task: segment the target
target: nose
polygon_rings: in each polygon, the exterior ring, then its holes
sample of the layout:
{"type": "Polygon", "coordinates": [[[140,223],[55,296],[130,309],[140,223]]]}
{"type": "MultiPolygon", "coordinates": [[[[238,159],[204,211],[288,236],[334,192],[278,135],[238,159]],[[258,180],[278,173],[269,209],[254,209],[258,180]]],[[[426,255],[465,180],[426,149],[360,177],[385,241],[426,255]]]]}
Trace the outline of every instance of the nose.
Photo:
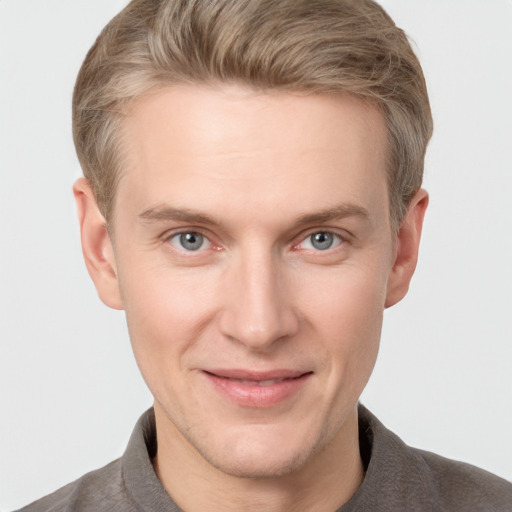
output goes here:
{"type": "Polygon", "coordinates": [[[271,254],[253,255],[246,257],[240,256],[235,264],[230,269],[223,285],[223,291],[225,300],[220,320],[220,329],[223,335],[233,339],[251,349],[261,351],[268,350],[276,341],[291,337],[297,332],[299,325],[299,319],[297,313],[293,307],[293,300],[292,291],[285,281],[286,276],[282,267],[271,254]]]}

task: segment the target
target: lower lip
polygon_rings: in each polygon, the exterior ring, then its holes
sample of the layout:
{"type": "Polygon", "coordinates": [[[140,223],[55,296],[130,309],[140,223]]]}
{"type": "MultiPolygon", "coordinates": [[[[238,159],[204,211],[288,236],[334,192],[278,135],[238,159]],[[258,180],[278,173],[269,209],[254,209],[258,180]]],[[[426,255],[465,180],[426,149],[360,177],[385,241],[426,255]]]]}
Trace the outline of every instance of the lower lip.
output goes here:
{"type": "Polygon", "coordinates": [[[253,385],[249,385],[236,380],[221,377],[207,372],[203,372],[210,382],[219,393],[226,397],[239,406],[255,408],[266,408],[275,406],[290,398],[298,392],[312,374],[308,373],[302,375],[296,378],[287,379],[267,386],[253,385]]]}

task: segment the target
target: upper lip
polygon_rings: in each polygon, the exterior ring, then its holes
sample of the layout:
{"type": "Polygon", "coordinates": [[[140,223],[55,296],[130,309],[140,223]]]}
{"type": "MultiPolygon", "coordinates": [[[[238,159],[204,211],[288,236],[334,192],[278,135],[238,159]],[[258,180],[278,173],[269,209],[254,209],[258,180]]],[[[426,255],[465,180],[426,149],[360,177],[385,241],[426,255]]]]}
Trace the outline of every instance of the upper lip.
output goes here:
{"type": "Polygon", "coordinates": [[[271,380],[290,379],[299,377],[307,373],[312,373],[309,371],[286,369],[278,369],[259,371],[244,369],[204,369],[205,372],[222,378],[252,381],[264,381],[271,380]]]}

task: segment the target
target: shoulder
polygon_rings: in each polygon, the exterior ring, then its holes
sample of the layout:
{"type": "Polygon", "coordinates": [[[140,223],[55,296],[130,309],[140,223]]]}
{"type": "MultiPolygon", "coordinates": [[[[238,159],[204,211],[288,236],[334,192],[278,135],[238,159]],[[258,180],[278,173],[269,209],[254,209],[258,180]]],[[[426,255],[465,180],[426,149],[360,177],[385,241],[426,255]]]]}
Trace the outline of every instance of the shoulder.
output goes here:
{"type": "Polygon", "coordinates": [[[86,474],[77,480],[63,487],[51,494],[19,510],[18,512],[98,512],[104,510],[111,512],[130,512],[134,509],[131,505],[126,493],[123,478],[121,461],[119,459],[101,468],[86,474]]]}
{"type": "Polygon", "coordinates": [[[51,494],[25,507],[17,512],[139,512],[143,510],[164,510],[175,511],[179,510],[167,493],[156,475],[151,460],[156,452],[156,433],[153,409],[149,409],[141,416],[132,433],[125,452],[121,458],[100,469],[91,472],[51,494]]]}
{"type": "Polygon", "coordinates": [[[423,477],[430,488],[435,491],[438,496],[439,502],[445,510],[467,510],[470,505],[472,511],[505,511],[512,512],[512,483],[486,471],[469,464],[449,459],[427,451],[407,447],[411,456],[418,459],[418,468],[422,471],[423,477]]]}
{"type": "Polygon", "coordinates": [[[453,460],[422,450],[410,447],[386,427],[366,409],[360,405],[359,410],[360,448],[367,470],[363,484],[342,512],[349,512],[363,510],[381,511],[398,510],[407,510],[435,512],[512,512],[512,483],[488,472],[471,465],[453,460]]]}

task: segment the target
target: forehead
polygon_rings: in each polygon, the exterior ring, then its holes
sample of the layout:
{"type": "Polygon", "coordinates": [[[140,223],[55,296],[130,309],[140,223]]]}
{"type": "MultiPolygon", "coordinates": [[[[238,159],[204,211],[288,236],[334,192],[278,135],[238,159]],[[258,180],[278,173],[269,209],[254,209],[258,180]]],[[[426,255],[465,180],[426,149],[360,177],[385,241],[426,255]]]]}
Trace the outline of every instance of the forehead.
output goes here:
{"type": "MultiPolygon", "coordinates": [[[[321,94],[272,91],[259,91],[235,85],[202,86],[196,85],[177,85],[161,89],[136,101],[124,122],[125,134],[134,135],[143,145],[145,140],[139,136],[144,132],[150,132],[153,144],[174,142],[173,152],[194,152],[199,156],[215,152],[220,148],[239,147],[240,151],[270,149],[275,145],[275,134],[279,131],[279,142],[286,145],[286,150],[298,144],[305,150],[314,148],[314,144],[321,151],[332,151],[336,146],[339,152],[351,153],[370,149],[360,146],[363,139],[379,138],[384,127],[384,118],[376,107],[348,93],[321,94]],[[310,141],[309,147],[304,147],[304,140],[307,136],[310,141]],[[344,131],[342,137],[338,137],[340,129],[344,131]]],[[[375,150],[383,149],[373,144],[375,150]]]]}
{"type": "Polygon", "coordinates": [[[280,205],[293,209],[294,204],[306,211],[334,206],[343,201],[358,202],[363,207],[387,205],[386,168],[386,131],[383,116],[376,108],[351,95],[260,92],[236,86],[209,87],[176,86],[163,89],[138,101],[124,121],[125,163],[118,190],[118,207],[127,207],[122,194],[130,195],[130,206],[145,209],[161,202],[169,202],[179,207],[223,208],[224,212],[251,209],[260,212],[280,205]]]}

